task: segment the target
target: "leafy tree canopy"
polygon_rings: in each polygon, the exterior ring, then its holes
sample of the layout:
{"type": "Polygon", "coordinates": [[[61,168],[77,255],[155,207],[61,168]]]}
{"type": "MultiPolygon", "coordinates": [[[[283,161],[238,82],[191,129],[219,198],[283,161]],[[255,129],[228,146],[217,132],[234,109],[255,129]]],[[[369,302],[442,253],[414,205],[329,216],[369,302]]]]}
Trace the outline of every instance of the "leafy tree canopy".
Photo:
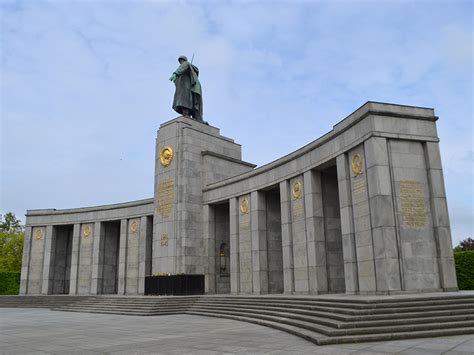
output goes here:
{"type": "Polygon", "coordinates": [[[18,220],[13,213],[9,212],[2,216],[0,214],[0,271],[20,272],[21,268],[23,248],[24,238],[23,228],[18,220]]]}
{"type": "Polygon", "coordinates": [[[454,252],[461,251],[474,250],[474,239],[470,237],[469,238],[462,240],[459,244],[459,245],[454,248],[454,252]]]}
{"type": "Polygon", "coordinates": [[[23,227],[20,220],[16,218],[15,214],[11,212],[7,212],[4,216],[0,215],[0,232],[11,233],[18,233],[23,231],[23,227]]]}

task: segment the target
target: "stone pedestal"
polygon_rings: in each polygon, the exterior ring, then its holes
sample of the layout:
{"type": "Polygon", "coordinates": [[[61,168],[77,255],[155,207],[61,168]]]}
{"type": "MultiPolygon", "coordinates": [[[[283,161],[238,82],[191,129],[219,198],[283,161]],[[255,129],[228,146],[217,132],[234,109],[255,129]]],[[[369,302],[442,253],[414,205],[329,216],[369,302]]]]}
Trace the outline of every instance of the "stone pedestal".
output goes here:
{"type": "Polygon", "coordinates": [[[233,176],[252,169],[254,165],[241,161],[241,146],[237,144],[231,139],[221,136],[218,129],[185,117],[179,117],[161,125],[158,133],[156,145],[155,180],[154,226],[152,274],[207,274],[209,267],[209,256],[214,256],[214,251],[208,251],[208,245],[203,226],[202,191],[207,184],[233,176]]]}

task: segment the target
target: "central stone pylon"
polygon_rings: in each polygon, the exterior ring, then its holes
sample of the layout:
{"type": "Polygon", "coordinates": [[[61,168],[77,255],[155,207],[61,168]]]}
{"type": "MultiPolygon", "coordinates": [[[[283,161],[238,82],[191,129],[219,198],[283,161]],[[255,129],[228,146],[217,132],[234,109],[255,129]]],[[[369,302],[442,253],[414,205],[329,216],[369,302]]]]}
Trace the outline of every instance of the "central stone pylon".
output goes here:
{"type": "Polygon", "coordinates": [[[208,274],[209,256],[214,255],[214,251],[209,249],[203,229],[203,188],[208,184],[228,178],[253,169],[255,165],[241,161],[241,146],[229,138],[222,136],[219,129],[183,116],[181,116],[161,125],[158,131],[156,145],[154,200],[154,227],[152,269],[153,274],[208,274]]]}

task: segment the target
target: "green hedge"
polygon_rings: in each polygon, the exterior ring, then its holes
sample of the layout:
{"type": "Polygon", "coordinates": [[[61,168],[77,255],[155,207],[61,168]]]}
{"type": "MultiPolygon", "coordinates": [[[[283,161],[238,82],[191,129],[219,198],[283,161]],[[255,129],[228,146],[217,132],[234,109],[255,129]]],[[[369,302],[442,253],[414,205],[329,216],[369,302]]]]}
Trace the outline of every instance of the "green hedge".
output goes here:
{"type": "Polygon", "coordinates": [[[460,290],[474,290],[474,251],[460,251],[454,253],[458,286],[460,290]]]}
{"type": "Polygon", "coordinates": [[[21,273],[19,272],[0,272],[0,295],[19,295],[20,278],[21,273]]]}

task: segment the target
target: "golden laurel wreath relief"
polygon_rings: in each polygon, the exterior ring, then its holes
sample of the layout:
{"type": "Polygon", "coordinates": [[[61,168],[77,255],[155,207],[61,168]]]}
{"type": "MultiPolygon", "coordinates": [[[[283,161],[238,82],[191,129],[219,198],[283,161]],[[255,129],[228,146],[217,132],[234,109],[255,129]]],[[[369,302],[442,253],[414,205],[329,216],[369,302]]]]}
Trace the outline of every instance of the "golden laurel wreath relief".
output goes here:
{"type": "Polygon", "coordinates": [[[35,239],[38,240],[43,240],[44,236],[43,229],[37,229],[35,233],[35,239]]]}
{"type": "Polygon", "coordinates": [[[362,158],[360,154],[357,153],[352,156],[351,166],[354,176],[358,176],[358,175],[362,174],[363,163],[362,162],[362,158]]]}
{"type": "Polygon", "coordinates": [[[160,162],[163,167],[166,167],[170,165],[173,159],[174,153],[172,148],[168,146],[165,146],[160,152],[160,162]]]}
{"type": "Polygon", "coordinates": [[[245,198],[241,200],[240,206],[240,210],[242,214],[247,214],[249,211],[249,203],[247,198],[245,198]]]}
{"type": "Polygon", "coordinates": [[[89,237],[91,235],[92,231],[90,225],[86,225],[85,227],[84,225],[83,232],[83,236],[85,237],[89,237]]]}
{"type": "Polygon", "coordinates": [[[302,185],[300,181],[295,181],[292,186],[292,195],[293,199],[300,199],[302,194],[302,185]]]}
{"type": "Polygon", "coordinates": [[[137,220],[135,220],[130,223],[130,231],[132,234],[136,234],[138,230],[139,225],[137,220]]]}

